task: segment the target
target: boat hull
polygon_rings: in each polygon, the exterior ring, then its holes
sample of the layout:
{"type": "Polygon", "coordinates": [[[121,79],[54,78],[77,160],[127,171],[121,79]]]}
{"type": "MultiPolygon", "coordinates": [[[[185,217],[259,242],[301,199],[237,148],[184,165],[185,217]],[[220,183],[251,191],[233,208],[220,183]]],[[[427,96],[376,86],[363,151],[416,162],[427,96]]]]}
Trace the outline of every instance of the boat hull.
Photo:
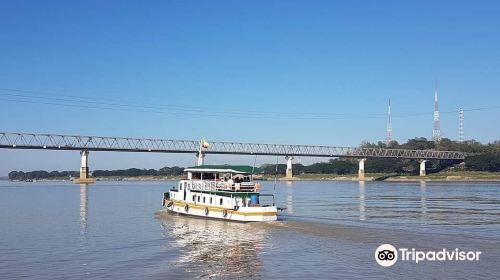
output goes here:
{"type": "Polygon", "coordinates": [[[277,221],[277,208],[273,206],[245,207],[240,207],[236,210],[204,205],[202,204],[190,203],[183,201],[165,199],[163,202],[164,207],[170,212],[191,216],[216,219],[244,222],[258,222],[277,221]]]}

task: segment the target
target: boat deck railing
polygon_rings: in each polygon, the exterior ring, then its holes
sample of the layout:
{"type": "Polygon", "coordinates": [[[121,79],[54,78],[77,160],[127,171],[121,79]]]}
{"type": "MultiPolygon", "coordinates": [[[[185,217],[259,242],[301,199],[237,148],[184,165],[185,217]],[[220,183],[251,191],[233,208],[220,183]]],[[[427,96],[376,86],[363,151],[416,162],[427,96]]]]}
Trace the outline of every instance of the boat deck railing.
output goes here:
{"type": "Polygon", "coordinates": [[[232,183],[225,181],[199,181],[193,180],[191,184],[191,188],[195,190],[212,191],[222,191],[245,192],[255,192],[256,188],[255,189],[256,184],[253,182],[248,182],[232,183]]]}

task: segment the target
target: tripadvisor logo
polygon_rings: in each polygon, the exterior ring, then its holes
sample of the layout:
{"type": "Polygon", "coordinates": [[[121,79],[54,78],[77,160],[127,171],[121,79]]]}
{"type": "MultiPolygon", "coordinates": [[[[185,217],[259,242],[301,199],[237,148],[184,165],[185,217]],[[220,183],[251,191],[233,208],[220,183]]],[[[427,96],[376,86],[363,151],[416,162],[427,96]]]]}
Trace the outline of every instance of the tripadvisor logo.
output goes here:
{"type": "Polygon", "coordinates": [[[396,262],[398,257],[396,248],[393,246],[389,244],[381,244],[375,251],[375,259],[379,265],[386,267],[393,266],[396,262]]]}
{"type": "Polygon", "coordinates": [[[389,267],[395,264],[399,257],[400,261],[406,261],[413,262],[417,264],[422,261],[479,261],[482,251],[464,251],[457,248],[450,250],[443,248],[442,250],[434,251],[425,251],[417,250],[414,248],[410,249],[406,248],[401,248],[397,249],[393,246],[389,244],[381,244],[375,251],[375,259],[378,264],[385,267],[389,267]]]}

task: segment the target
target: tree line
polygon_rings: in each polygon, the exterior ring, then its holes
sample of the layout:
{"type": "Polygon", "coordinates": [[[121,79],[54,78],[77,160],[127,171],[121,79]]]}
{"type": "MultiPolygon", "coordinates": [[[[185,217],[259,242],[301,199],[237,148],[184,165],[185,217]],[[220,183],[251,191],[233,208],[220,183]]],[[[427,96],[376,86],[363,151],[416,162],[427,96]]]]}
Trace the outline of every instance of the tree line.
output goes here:
{"type": "MultiPolygon", "coordinates": [[[[428,149],[462,151],[468,154],[464,163],[456,165],[461,162],[453,160],[432,160],[428,162],[427,169],[428,173],[438,172],[450,168],[457,168],[462,170],[500,172],[500,141],[486,144],[482,144],[474,140],[458,142],[445,138],[438,142],[431,141],[423,137],[411,139],[401,145],[394,140],[388,144],[381,142],[375,143],[363,142],[359,147],[380,148],[395,148],[419,150],[424,150],[428,149]]],[[[346,158],[338,158],[323,162],[316,163],[309,165],[293,164],[294,174],[305,174],[309,173],[320,174],[336,174],[341,175],[354,174],[358,173],[358,159],[346,158]]],[[[365,162],[365,172],[371,173],[419,174],[419,161],[410,159],[370,158],[365,162]]],[[[96,170],[91,173],[95,177],[108,177],[112,176],[123,177],[152,176],[180,176],[183,172],[183,167],[174,166],[157,169],[141,169],[133,168],[121,170],[96,170]]],[[[9,180],[48,179],[79,177],[79,171],[33,171],[29,172],[13,171],[8,174],[9,180]]],[[[266,176],[277,174],[282,175],[286,173],[286,164],[264,164],[260,168],[266,176]]]]}
{"type": "MultiPolygon", "coordinates": [[[[488,144],[482,144],[474,140],[459,142],[444,138],[438,142],[435,142],[422,137],[410,139],[405,143],[399,144],[396,140],[387,144],[383,142],[374,143],[364,142],[359,146],[362,148],[381,148],[398,149],[421,150],[462,151],[468,154],[464,162],[453,160],[430,160],[427,164],[427,173],[433,173],[445,170],[450,168],[454,168],[462,170],[496,172],[500,172],[500,141],[496,141],[488,144]]],[[[331,159],[327,162],[316,163],[309,165],[293,164],[293,170],[294,174],[335,174],[339,175],[356,174],[358,171],[358,160],[350,158],[339,158],[335,159],[331,159]]],[[[419,174],[419,161],[411,159],[369,158],[365,163],[365,172],[370,173],[389,173],[415,175],[419,174]]],[[[267,164],[261,167],[265,174],[272,175],[276,173],[282,175],[286,173],[286,164],[267,164]]]]}
{"type": "MultiPolygon", "coordinates": [[[[157,170],[155,169],[142,169],[134,168],[119,170],[96,170],[92,172],[92,177],[127,177],[150,176],[177,176],[182,174],[184,169],[183,167],[173,166],[175,167],[164,167],[157,170]]],[[[8,174],[8,178],[11,180],[18,180],[41,179],[67,179],[73,177],[79,177],[79,171],[55,171],[49,172],[41,170],[42,171],[32,171],[28,172],[18,171],[13,171],[8,174]]]]}

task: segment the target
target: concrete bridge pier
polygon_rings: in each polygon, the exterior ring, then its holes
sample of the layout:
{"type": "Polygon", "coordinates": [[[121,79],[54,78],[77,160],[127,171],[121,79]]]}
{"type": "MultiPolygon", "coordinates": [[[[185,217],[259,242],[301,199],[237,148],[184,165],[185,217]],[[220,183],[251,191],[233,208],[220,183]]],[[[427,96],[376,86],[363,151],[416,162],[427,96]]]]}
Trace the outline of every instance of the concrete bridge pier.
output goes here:
{"type": "Polygon", "coordinates": [[[79,184],[90,184],[95,183],[95,179],[90,177],[89,173],[88,162],[89,151],[87,150],[83,150],[80,152],[81,158],[80,177],[80,178],[74,180],[74,183],[79,184]]]}
{"type": "Polygon", "coordinates": [[[427,160],[421,160],[420,163],[420,176],[426,176],[426,164],[427,160]]]}
{"type": "Polygon", "coordinates": [[[364,181],[365,179],[365,169],[364,164],[366,160],[366,158],[364,158],[359,160],[358,179],[360,181],[364,181]]]}
{"type": "Polygon", "coordinates": [[[286,156],[285,158],[287,161],[286,175],[286,179],[291,179],[293,178],[292,165],[293,156],[286,156]]]}

